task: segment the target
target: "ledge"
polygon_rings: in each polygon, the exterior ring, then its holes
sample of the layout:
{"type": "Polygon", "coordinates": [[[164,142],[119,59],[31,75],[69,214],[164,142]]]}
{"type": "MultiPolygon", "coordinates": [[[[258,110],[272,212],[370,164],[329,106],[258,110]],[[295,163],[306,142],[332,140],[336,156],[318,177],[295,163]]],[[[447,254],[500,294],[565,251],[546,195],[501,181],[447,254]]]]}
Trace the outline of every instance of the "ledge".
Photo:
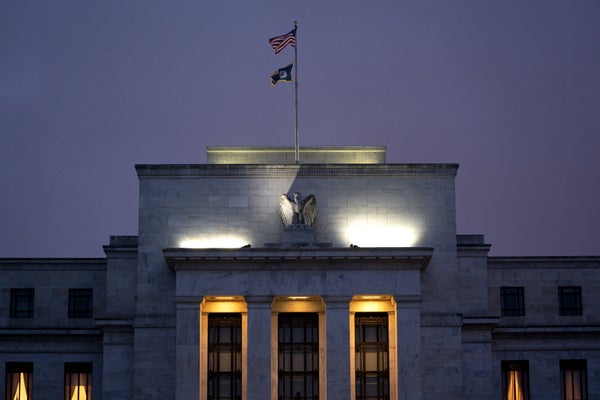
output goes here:
{"type": "MultiPolygon", "coordinates": [[[[248,146],[207,147],[206,151],[208,164],[290,164],[295,163],[296,148],[292,147],[248,146]]],[[[298,147],[299,161],[303,164],[326,163],[333,163],[384,164],[386,157],[386,146],[329,146],[307,147],[298,147]]]]}
{"type": "Polygon", "coordinates": [[[162,250],[169,269],[176,271],[185,270],[212,271],[293,270],[424,270],[427,266],[433,253],[433,248],[423,247],[413,247],[409,248],[270,248],[228,249],[192,249],[172,248],[162,250]]]}
{"type": "Polygon", "coordinates": [[[122,319],[102,318],[98,318],[94,320],[97,327],[106,328],[132,327],[133,323],[133,319],[122,319]]]}
{"type": "Polygon", "coordinates": [[[0,329],[0,336],[24,336],[35,337],[40,336],[49,337],[66,336],[82,338],[101,335],[101,331],[97,329],[87,329],[65,328],[24,328],[4,328],[0,329]]]}
{"type": "Polygon", "coordinates": [[[106,269],[106,258],[4,258],[0,260],[0,270],[31,270],[36,271],[40,270],[59,271],[76,271],[80,270],[93,271],[102,271],[106,269]]]}
{"type": "Polygon", "coordinates": [[[596,269],[600,267],[600,256],[534,256],[510,257],[504,256],[502,257],[494,256],[488,258],[488,269],[557,269],[580,268],[587,268],[596,269]]]}
{"type": "Polygon", "coordinates": [[[163,164],[156,165],[146,164],[140,164],[135,167],[139,178],[144,179],[171,177],[192,178],[215,177],[336,177],[340,176],[363,177],[377,176],[386,177],[409,176],[455,176],[458,169],[458,164],[309,164],[305,165],[299,164],[268,164],[263,165],[257,164],[163,164]]]}
{"type": "Polygon", "coordinates": [[[559,325],[511,327],[498,327],[493,330],[492,334],[495,339],[521,339],[545,337],[555,339],[581,337],[600,337],[600,325],[591,325],[581,325],[577,326],[571,325],[559,325]]]}
{"type": "Polygon", "coordinates": [[[467,317],[463,316],[462,321],[463,329],[478,330],[490,330],[494,329],[498,325],[500,321],[500,317],[487,316],[475,317],[467,317]]]}

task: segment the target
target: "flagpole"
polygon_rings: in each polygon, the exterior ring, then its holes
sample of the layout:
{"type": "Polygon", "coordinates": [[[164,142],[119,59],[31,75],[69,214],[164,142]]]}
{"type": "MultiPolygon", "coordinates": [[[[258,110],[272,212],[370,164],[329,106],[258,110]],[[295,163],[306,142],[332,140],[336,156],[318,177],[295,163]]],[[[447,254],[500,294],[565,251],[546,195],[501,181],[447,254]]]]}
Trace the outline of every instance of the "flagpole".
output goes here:
{"type": "Polygon", "coordinates": [[[295,38],[294,55],[295,57],[294,62],[296,71],[295,75],[295,137],[295,163],[299,165],[299,140],[298,117],[298,75],[297,52],[298,43],[297,32],[297,21],[294,21],[295,33],[295,38]]]}

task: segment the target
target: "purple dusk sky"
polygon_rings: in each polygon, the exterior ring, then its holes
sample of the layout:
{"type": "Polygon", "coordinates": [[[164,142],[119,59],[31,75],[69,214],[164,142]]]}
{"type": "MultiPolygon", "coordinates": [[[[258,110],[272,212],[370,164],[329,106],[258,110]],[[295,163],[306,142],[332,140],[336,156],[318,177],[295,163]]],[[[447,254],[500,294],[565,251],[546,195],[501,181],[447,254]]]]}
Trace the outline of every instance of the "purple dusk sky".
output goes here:
{"type": "Polygon", "coordinates": [[[294,146],[293,84],[269,85],[270,73],[294,60],[291,46],[275,56],[266,39],[289,31],[298,19],[300,145],[387,145],[389,163],[460,163],[457,179],[457,233],[484,233],[494,255],[600,255],[600,0],[345,1],[166,1],[78,0],[28,1],[4,0],[0,4],[0,257],[98,257],[111,235],[137,235],[138,180],[133,166],[137,163],[205,163],[205,146],[250,145],[294,146]]]}

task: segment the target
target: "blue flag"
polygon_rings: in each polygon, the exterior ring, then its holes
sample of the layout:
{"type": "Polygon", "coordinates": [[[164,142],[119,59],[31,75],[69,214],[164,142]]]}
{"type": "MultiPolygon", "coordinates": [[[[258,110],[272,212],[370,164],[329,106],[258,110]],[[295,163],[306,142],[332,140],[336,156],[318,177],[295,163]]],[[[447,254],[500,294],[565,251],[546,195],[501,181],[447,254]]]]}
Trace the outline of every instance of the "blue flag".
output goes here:
{"type": "Polygon", "coordinates": [[[285,67],[281,68],[280,68],[273,73],[270,78],[271,82],[271,85],[275,86],[279,81],[289,82],[293,81],[291,72],[293,65],[293,63],[290,64],[285,67]]]}

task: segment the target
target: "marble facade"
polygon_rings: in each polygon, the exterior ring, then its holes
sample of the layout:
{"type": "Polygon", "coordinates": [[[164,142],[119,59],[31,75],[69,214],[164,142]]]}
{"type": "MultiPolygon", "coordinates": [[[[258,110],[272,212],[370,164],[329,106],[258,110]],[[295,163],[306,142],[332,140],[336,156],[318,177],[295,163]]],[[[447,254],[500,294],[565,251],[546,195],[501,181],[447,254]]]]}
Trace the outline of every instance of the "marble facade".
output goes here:
{"type": "MultiPolygon", "coordinates": [[[[105,247],[105,259],[0,259],[0,363],[32,362],[34,398],[59,397],[63,394],[63,363],[84,362],[93,365],[93,399],[207,399],[207,323],[210,313],[234,312],[241,315],[241,398],[245,400],[278,400],[277,315],[290,312],[318,313],[319,399],[346,400],[355,397],[354,314],[369,311],[387,313],[389,326],[389,398],[395,400],[464,399],[490,400],[502,397],[502,361],[528,360],[531,399],[560,398],[560,360],[586,360],[588,398],[600,398],[600,257],[488,257],[489,248],[482,235],[456,235],[455,194],[456,164],[387,164],[383,147],[347,147],[339,148],[306,148],[304,164],[291,164],[289,148],[208,148],[208,164],[186,165],[136,165],[140,188],[138,236],[113,236],[105,247]],[[284,229],[278,210],[279,196],[295,192],[316,196],[318,213],[314,225],[294,231],[284,229]],[[93,288],[93,315],[85,319],[68,318],[65,310],[69,288],[93,288]],[[35,288],[35,305],[31,319],[10,317],[12,288],[35,288]],[[524,316],[502,316],[500,291],[504,287],[524,287],[525,311],[524,316]],[[560,316],[558,310],[557,287],[581,287],[582,315],[560,316]]],[[[2,387],[6,387],[6,375],[0,375],[2,387]]]]}

